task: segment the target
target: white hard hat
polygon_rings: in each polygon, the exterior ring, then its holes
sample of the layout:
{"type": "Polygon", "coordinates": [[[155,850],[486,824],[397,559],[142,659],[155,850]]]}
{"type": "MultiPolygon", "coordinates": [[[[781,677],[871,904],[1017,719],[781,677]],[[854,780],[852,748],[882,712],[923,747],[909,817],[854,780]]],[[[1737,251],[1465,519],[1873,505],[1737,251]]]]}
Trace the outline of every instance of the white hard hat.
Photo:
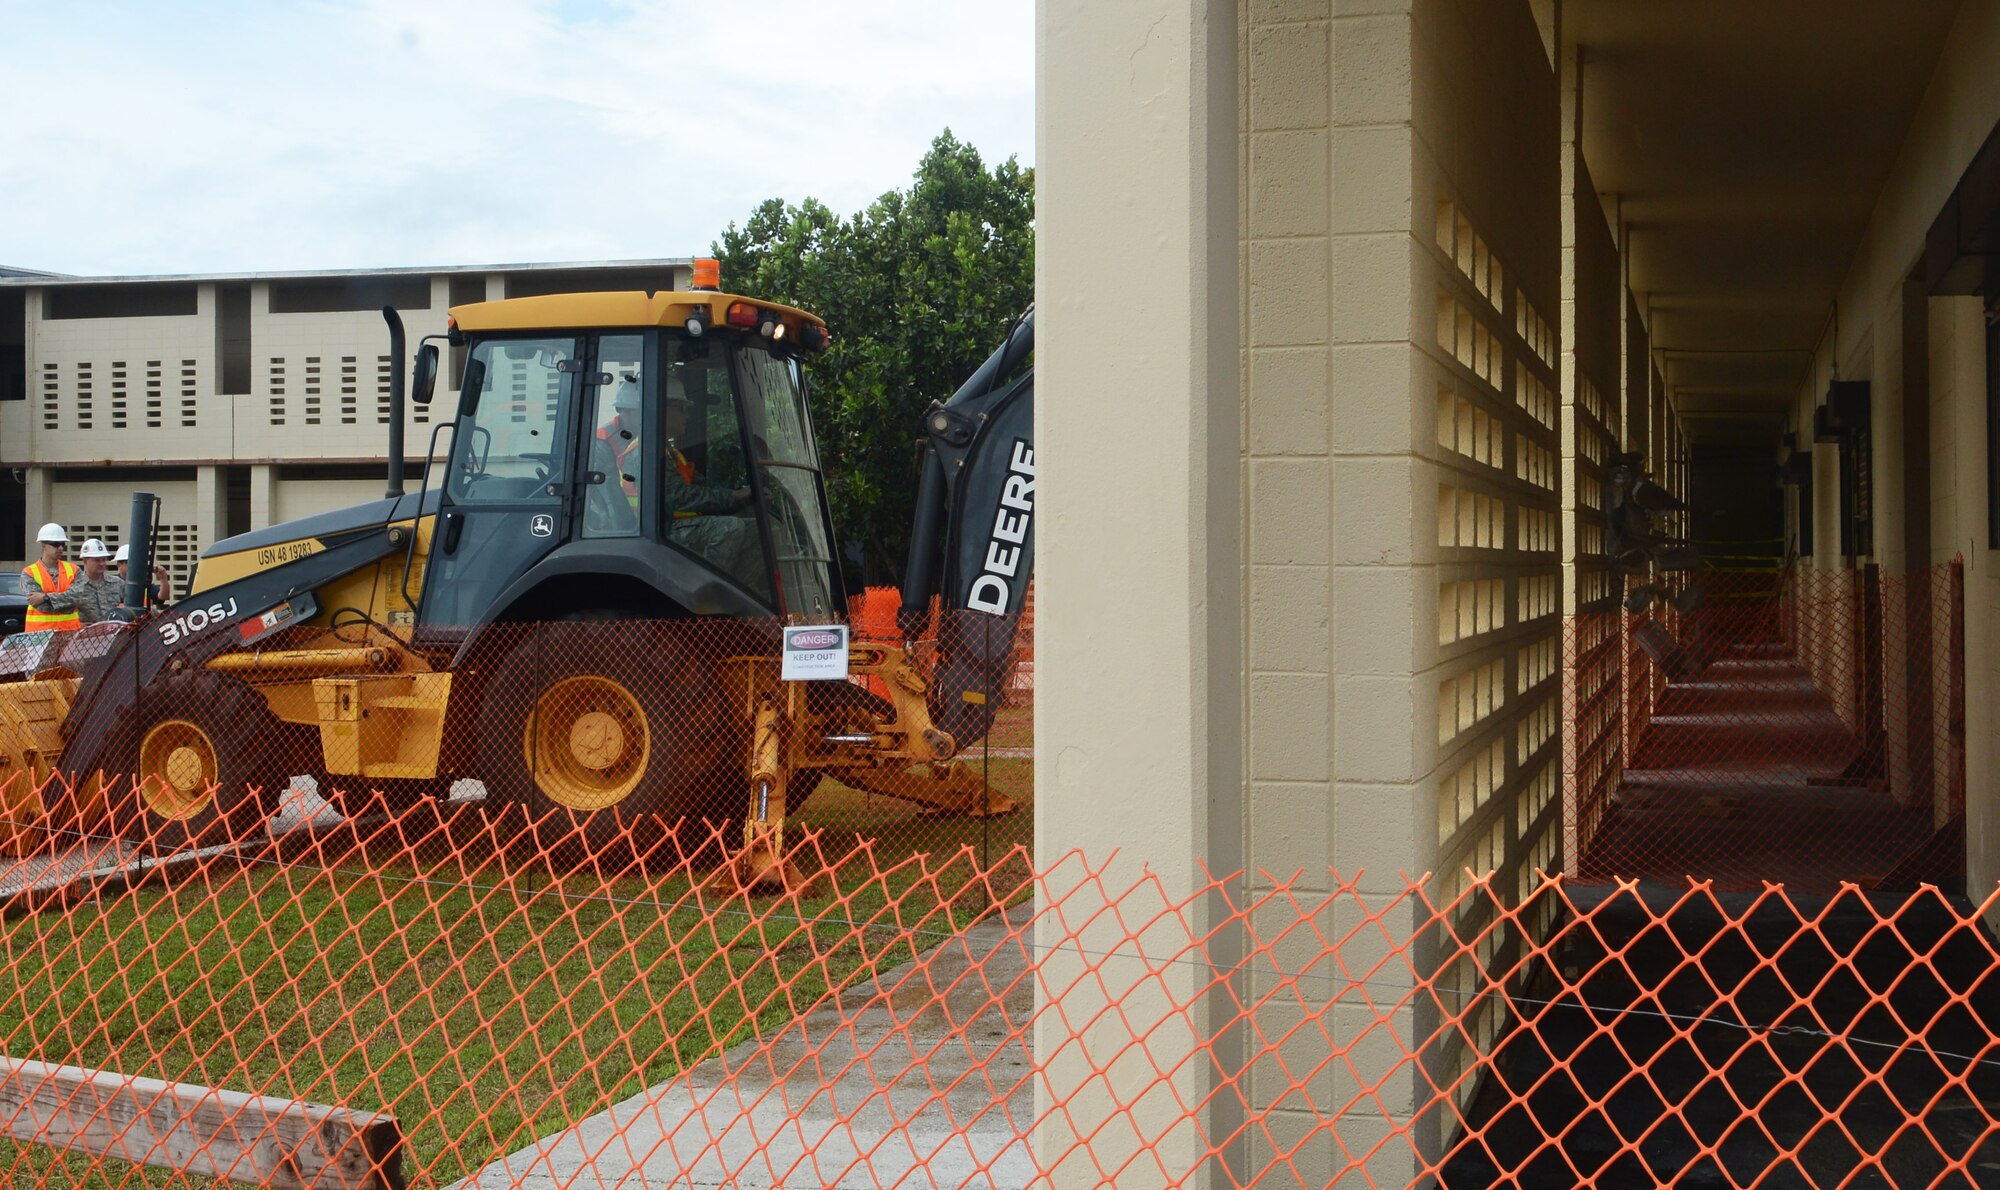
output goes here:
{"type": "Polygon", "coordinates": [[[112,558],[115,564],[123,564],[129,562],[129,557],[130,549],[129,545],[120,545],[112,558]]]}
{"type": "Polygon", "coordinates": [[[639,386],[630,379],[622,381],[614,392],[613,409],[621,411],[637,411],[641,404],[639,386]]]}
{"type": "Polygon", "coordinates": [[[109,558],[113,555],[105,546],[101,539],[95,538],[89,538],[84,542],[79,557],[86,559],[94,559],[109,558]]]}
{"type": "Polygon", "coordinates": [[[61,524],[51,522],[43,525],[37,534],[37,542],[67,545],[68,532],[61,524]]]}

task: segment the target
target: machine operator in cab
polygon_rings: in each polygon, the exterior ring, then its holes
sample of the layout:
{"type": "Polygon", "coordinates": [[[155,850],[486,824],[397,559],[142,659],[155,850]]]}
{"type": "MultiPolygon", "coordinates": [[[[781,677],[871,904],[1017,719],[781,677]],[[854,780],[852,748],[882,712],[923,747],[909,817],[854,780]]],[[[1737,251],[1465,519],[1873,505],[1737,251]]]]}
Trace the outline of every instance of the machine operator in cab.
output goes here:
{"type": "Polygon", "coordinates": [[[629,507],[635,512],[639,489],[638,462],[640,455],[641,398],[637,376],[628,372],[619,383],[614,394],[612,419],[596,430],[596,439],[601,444],[596,457],[608,465],[609,475],[617,481],[629,507]]]}
{"type": "Polygon", "coordinates": [[[751,487],[728,488],[707,483],[688,453],[694,404],[680,395],[669,395],[663,402],[663,454],[661,480],[664,510],[671,521],[668,532],[669,539],[702,557],[726,573],[754,586],[761,567],[761,546],[754,521],[739,515],[753,500],[751,487]]]}

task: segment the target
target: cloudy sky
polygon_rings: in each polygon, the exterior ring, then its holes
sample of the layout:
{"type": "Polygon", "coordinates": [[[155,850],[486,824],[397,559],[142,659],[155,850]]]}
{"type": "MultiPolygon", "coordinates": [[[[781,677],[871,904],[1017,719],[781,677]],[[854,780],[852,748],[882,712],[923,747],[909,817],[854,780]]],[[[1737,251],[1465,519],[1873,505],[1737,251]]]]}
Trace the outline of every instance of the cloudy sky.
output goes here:
{"type": "Polygon", "coordinates": [[[697,253],[762,198],[815,196],[846,213],[906,181],[927,144],[945,126],[989,158],[1033,160],[1033,0],[708,0],[263,0],[257,3],[0,0],[6,58],[0,88],[0,264],[80,274],[205,272],[680,256],[697,253]]]}

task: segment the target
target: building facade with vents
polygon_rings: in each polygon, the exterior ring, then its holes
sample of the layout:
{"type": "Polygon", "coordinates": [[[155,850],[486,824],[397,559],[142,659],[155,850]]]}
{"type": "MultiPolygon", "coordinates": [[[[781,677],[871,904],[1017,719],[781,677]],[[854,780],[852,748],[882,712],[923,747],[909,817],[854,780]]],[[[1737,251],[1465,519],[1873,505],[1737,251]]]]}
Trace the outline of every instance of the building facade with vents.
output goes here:
{"type": "MultiPolygon", "coordinates": [[[[388,334],[380,309],[393,304],[403,316],[411,341],[444,331],[448,307],[478,301],[558,292],[669,289],[688,283],[690,261],[678,259],[194,276],[75,277],[0,268],[0,564],[16,566],[30,553],[36,527],[53,519],[71,529],[73,547],[88,535],[119,543],[134,489],[162,496],[160,551],[178,586],[185,583],[201,550],[229,535],[379,497],[384,490],[389,406],[388,334]]],[[[431,431],[433,410],[452,408],[448,390],[430,410],[411,407],[407,441],[414,483],[431,431]]],[[[456,381],[452,366],[440,387],[456,381]]]]}
{"type": "MultiPolygon", "coordinates": [[[[1429,872],[1444,899],[1487,880],[1491,903],[1526,908],[1539,873],[1608,872],[1673,888],[1717,872],[1738,839],[1754,880],[1779,879],[1776,859],[1872,890],[1930,856],[1979,903],[2000,879],[2000,195],[2000,4],[1934,0],[1889,5],[1591,0],[1039,0],[1037,59],[1037,862],[1067,875],[1037,888],[1048,905],[1083,887],[1158,889],[1163,911],[1075,909],[1038,918],[1037,1153],[1053,1186],[1202,1179],[1241,1185],[1610,1184],[1583,1161],[1542,1179],[1502,1164],[1460,1179],[1423,1176],[1458,1134],[1473,1058],[1530,1010],[1482,998],[1538,941],[1476,902],[1451,920],[1453,945],[1396,953],[1412,882],[1429,872]],[[1691,712],[1711,675],[1671,684],[1644,648],[1668,618],[1606,553],[1620,455],[1688,499],[1705,557],[1751,570],[1758,556],[1797,615],[1787,623],[1832,740],[1888,759],[1876,774],[1833,765],[1821,783],[1874,782],[1871,810],[1922,841],[1918,851],[1850,863],[1823,788],[1800,781],[1798,829],[1752,836],[1736,813],[1768,796],[1780,764],[1724,799],[1690,780],[1777,744],[1762,720],[1691,712]],[[1694,723],[1744,733],[1707,754],[1666,748],[1694,723]],[[1644,856],[1611,853],[1611,828],[1656,841],[1644,856]]],[[[1491,1083],[1502,1131],[1562,1130],[1491,1083]]]]}

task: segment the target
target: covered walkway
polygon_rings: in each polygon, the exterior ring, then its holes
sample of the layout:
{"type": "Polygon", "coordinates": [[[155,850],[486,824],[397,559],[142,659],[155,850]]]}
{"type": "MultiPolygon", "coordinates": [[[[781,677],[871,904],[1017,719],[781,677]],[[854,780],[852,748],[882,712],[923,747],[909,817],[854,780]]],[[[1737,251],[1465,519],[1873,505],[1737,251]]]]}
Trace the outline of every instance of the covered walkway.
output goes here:
{"type": "MultiPolygon", "coordinates": [[[[1301,1184],[1412,1185],[1411,1169],[1478,1138],[1456,1097],[1482,1076],[1521,1111],[1484,1117],[1531,1147],[1591,1111],[1626,1159],[1602,1184],[1815,1182],[1840,1158],[1834,1135],[1903,1178],[1902,1147],[1928,1143],[1954,1173],[1984,1168],[1919,1082],[1879,1069],[1856,1095],[1818,1087],[1815,1124],[1771,1081],[1888,1036],[1919,1055],[1952,1028],[1915,1001],[1886,1035],[1793,961],[1834,935],[1811,907],[1910,918],[1908,954],[1926,954],[1924,883],[1940,888],[1961,933],[1944,984],[1977,988],[1994,950],[1980,911],[2000,874],[2000,505],[2000,450],[1988,433],[2000,295],[2000,5],[1943,0],[1898,3],[1390,0],[1364,4],[1044,5],[1038,216],[1039,381],[1053,398],[1040,411],[1048,475],[1039,631],[1038,840],[1130,864],[1185,895],[1214,873],[1240,871],[1244,894],[1403,896],[1405,877],[1430,872],[1450,930],[1415,975],[1461,999],[1381,1008],[1402,1046],[1345,1058],[1336,1078],[1262,1072],[1245,1095],[1244,1168],[1280,1151],[1301,1184]],[[1739,992],[1719,951],[1705,986],[1697,957],[1733,929],[1715,913],[1635,914],[1630,932],[1603,918],[1603,955],[1669,944],[1687,962],[1669,1011],[1705,1022],[1663,1032],[1640,1026],[1658,969],[1563,970],[1550,941],[1579,919],[1543,876],[1578,896],[1707,886],[1730,897],[1781,884],[1800,912],[1753,929],[1778,985],[1739,992]],[[1570,1023],[1625,1065],[1579,1100],[1530,1091],[1574,1037],[1518,1082],[1508,1038],[1570,1023]],[[1766,561],[1788,584],[1761,634],[1720,632],[1688,591],[1717,565],[1766,561]],[[1803,1015],[1837,1039],[1766,1068],[1676,1065],[1729,1012],[1768,1049],[1803,1015]],[[1718,1134],[1690,1123],[1680,1155],[1619,1149],[1672,1110],[1717,1097],[1748,1122],[1720,1166],[1700,1153],[1718,1134]],[[1966,587],[1957,606],[1896,599],[1895,580],[1959,564],[1966,587]],[[1591,999],[1574,1021],[1533,1015],[1551,980],[1591,999]]],[[[1202,1103],[1297,1017],[1323,1023],[1334,1052],[1368,1033],[1339,986],[1309,987],[1310,952],[1281,964],[1285,1024],[1218,1037],[1216,1062],[1175,1067],[1174,1103],[1202,1103]]],[[[1092,1071],[1042,1026],[1052,1080],[1085,1086],[1092,1071]]],[[[1503,1185],[1579,1185],[1572,1168],[1522,1175],[1519,1151],[1496,1161],[1503,1185]]],[[[1209,991],[1178,966],[1161,973],[1165,1001],[1192,1005],[1209,991]]],[[[1105,1094],[1084,1124],[1161,1120],[1105,1094]]],[[[2000,1107],[1983,1082],[1968,1103],[1990,1120],[2000,1107]]]]}
{"type": "Polygon", "coordinates": [[[1936,864],[1923,863],[1936,829],[1930,805],[1902,805],[1889,792],[1878,757],[1844,721],[1794,653],[1776,644],[1740,645],[1687,679],[1670,679],[1620,782],[1604,825],[1584,849],[1578,871],[1582,880],[1641,879],[1677,887],[1698,879],[1726,889],[1754,889],[1769,881],[1803,894],[1832,894],[1846,881],[1866,889],[1913,886],[1915,877],[1937,880],[1936,864]]]}
{"type": "Polygon", "coordinates": [[[1994,956],[1990,939],[1966,925],[1964,908],[1932,890],[1913,898],[1848,890],[1830,899],[1769,891],[1715,897],[1656,889],[1610,889],[1576,900],[1588,920],[1563,936],[1562,965],[1583,974],[1522,1011],[1522,1023],[1495,1046],[1493,1070],[1467,1111],[1465,1138],[1439,1176],[1446,1190],[1509,1186],[1937,1186],[1961,1189],[2000,1184],[2000,1136],[1990,1128],[1992,1105],[2000,1102],[2000,1068],[1987,1055],[2000,1019],[2000,987],[1985,977],[1994,956]],[[1943,1154],[1964,1154],[1965,1172],[1949,1169],[1943,1154]]]}

